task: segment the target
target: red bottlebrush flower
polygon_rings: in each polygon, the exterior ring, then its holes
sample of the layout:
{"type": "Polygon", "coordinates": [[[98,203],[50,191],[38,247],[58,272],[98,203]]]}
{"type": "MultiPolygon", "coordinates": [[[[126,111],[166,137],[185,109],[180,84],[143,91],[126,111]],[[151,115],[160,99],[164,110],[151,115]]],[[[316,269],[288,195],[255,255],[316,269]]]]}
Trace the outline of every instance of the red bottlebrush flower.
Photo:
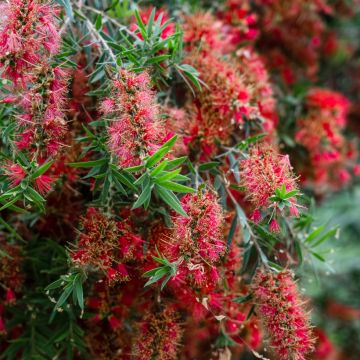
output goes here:
{"type": "Polygon", "coordinates": [[[36,178],[34,181],[35,188],[37,189],[40,194],[44,195],[48,193],[51,189],[51,185],[53,181],[52,177],[44,174],[36,178]]]}
{"type": "Polygon", "coordinates": [[[184,20],[184,41],[190,50],[197,49],[200,45],[203,52],[208,53],[213,52],[224,53],[234,48],[223,30],[224,25],[221,20],[216,18],[208,12],[198,12],[190,16],[186,16],[184,20]]]}
{"type": "Polygon", "coordinates": [[[318,88],[312,88],[305,98],[306,112],[305,116],[301,118],[297,121],[297,131],[295,137],[298,143],[305,147],[309,154],[309,163],[299,172],[304,172],[308,182],[313,181],[316,185],[316,192],[324,191],[327,187],[336,188],[341,187],[348,183],[351,177],[347,167],[352,167],[355,156],[352,144],[346,140],[342,132],[345,125],[350,103],[342,94],[330,90],[318,88]]]}
{"type": "Polygon", "coordinates": [[[277,219],[272,219],[270,225],[270,231],[274,232],[278,232],[280,231],[280,227],[277,221],[275,220],[277,219]]]}
{"type": "Polygon", "coordinates": [[[306,102],[308,107],[315,108],[323,112],[327,112],[332,115],[329,121],[334,122],[339,126],[344,126],[346,123],[346,117],[349,110],[350,104],[349,100],[346,97],[339,93],[331,90],[318,88],[314,88],[306,95],[306,102]]]}
{"type": "Polygon", "coordinates": [[[133,166],[138,165],[141,159],[149,155],[155,151],[160,144],[163,136],[163,130],[158,117],[158,106],[156,103],[154,94],[151,88],[149,77],[147,73],[135,74],[125,70],[121,70],[119,74],[119,79],[113,80],[112,85],[111,97],[104,100],[101,108],[108,117],[110,125],[108,127],[109,138],[108,143],[110,149],[118,158],[120,166],[133,166]]]}
{"type": "Polygon", "coordinates": [[[19,185],[21,181],[25,178],[26,174],[23,168],[18,164],[13,163],[9,163],[4,166],[4,172],[5,174],[9,179],[12,187],[19,185]]]}
{"type": "Polygon", "coordinates": [[[16,142],[19,149],[33,150],[37,147],[36,143],[41,144],[41,154],[45,157],[55,154],[62,144],[62,141],[66,132],[66,124],[64,111],[65,97],[67,89],[67,73],[57,67],[53,68],[45,64],[40,64],[36,67],[34,67],[31,80],[31,87],[24,92],[20,105],[23,109],[24,113],[18,119],[18,124],[19,128],[22,132],[20,135],[20,140],[16,142]],[[43,96],[44,92],[47,96],[43,96]]]}
{"type": "Polygon", "coordinates": [[[308,1],[294,1],[287,3],[277,0],[270,1],[266,0],[256,0],[255,3],[262,9],[259,13],[257,26],[261,31],[259,38],[260,49],[264,49],[269,69],[276,70],[283,76],[285,82],[290,85],[297,79],[305,75],[311,79],[315,78],[318,69],[320,57],[322,54],[322,45],[326,32],[325,21],[321,18],[325,7],[328,12],[331,8],[319,1],[310,2],[308,1]]]}
{"type": "MultiPolygon", "coordinates": [[[[272,146],[265,144],[263,144],[258,147],[255,147],[250,150],[249,158],[240,162],[240,175],[247,192],[248,197],[256,209],[267,208],[272,205],[270,197],[275,194],[276,189],[280,189],[283,185],[288,192],[297,189],[296,179],[295,179],[289,159],[288,155],[280,155],[272,146]]],[[[288,200],[295,204],[296,204],[296,198],[293,197],[288,200]]]]}
{"type": "Polygon", "coordinates": [[[193,114],[187,127],[183,131],[188,136],[192,147],[200,146],[202,151],[199,157],[206,158],[212,155],[215,151],[215,144],[217,140],[224,144],[228,142],[237,125],[243,124],[245,115],[248,119],[258,119],[260,115],[259,108],[250,104],[250,100],[251,90],[244,81],[242,75],[236,69],[236,65],[231,62],[222,60],[221,58],[210,53],[200,52],[196,51],[191,54],[184,60],[200,71],[200,77],[207,85],[198,94],[193,104],[189,105],[190,110],[193,114]]]}
{"type": "Polygon", "coordinates": [[[3,21],[0,31],[0,66],[4,68],[3,76],[7,77],[17,83],[19,79],[24,83],[25,78],[31,69],[35,67],[40,62],[47,59],[48,55],[56,53],[59,47],[60,39],[56,19],[57,7],[45,1],[35,0],[14,0],[14,1],[2,3],[0,7],[3,21]]]}
{"type": "Polygon", "coordinates": [[[278,355],[280,360],[305,360],[307,354],[313,350],[314,341],[306,312],[302,306],[302,301],[298,293],[291,271],[286,270],[276,274],[259,271],[256,275],[252,287],[257,311],[263,322],[268,334],[271,338],[271,342],[272,346],[278,355]]]}
{"type": "Polygon", "coordinates": [[[266,132],[272,135],[278,123],[278,117],[276,109],[276,103],[268,71],[267,70],[263,58],[258,54],[255,51],[251,46],[247,46],[240,49],[236,52],[237,67],[249,89],[251,89],[249,102],[258,104],[261,117],[263,121],[262,126],[266,132]]]}
{"type": "Polygon", "coordinates": [[[260,210],[259,209],[255,209],[251,216],[251,220],[255,222],[256,223],[260,222],[262,218],[262,215],[260,210]]]}
{"type": "Polygon", "coordinates": [[[148,313],[137,326],[137,334],[134,346],[133,352],[137,360],[147,360],[156,356],[157,359],[162,360],[172,360],[176,358],[180,341],[182,336],[182,330],[180,326],[177,314],[171,305],[166,305],[166,307],[160,311],[149,311],[148,313]]]}
{"type": "Polygon", "coordinates": [[[256,23],[256,15],[250,12],[250,2],[246,0],[226,0],[226,9],[219,13],[220,18],[227,24],[227,36],[231,39],[231,43],[235,45],[247,40],[253,40],[259,35],[259,30],[255,27],[256,23]]]}
{"type": "Polygon", "coordinates": [[[215,266],[218,262],[224,253],[226,248],[223,236],[224,219],[222,210],[214,193],[210,191],[205,191],[204,193],[200,192],[196,194],[187,194],[181,200],[182,205],[188,216],[187,217],[177,214],[173,220],[174,226],[172,231],[169,237],[164,238],[161,247],[166,256],[173,260],[183,259],[179,267],[179,279],[183,276],[187,278],[190,284],[196,284],[201,286],[207,284],[216,284],[219,276],[215,266]]]}
{"type": "Polygon", "coordinates": [[[110,282],[121,281],[119,282],[129,281],[130,279],[125,263],[135,259],[141,259],[140,249],[142,248],[142,240],[136,235],[132,233],[130,224],[125,220],[122,222],[117,222],[107,217],[94,208],[89,208],[86,215],[82,219],[82,229],[80,233],[76,250],[71,254],[73,262],[79,266],[91,267],[97,270],[100,270],[106,273],[107,277],[110,282]]]}

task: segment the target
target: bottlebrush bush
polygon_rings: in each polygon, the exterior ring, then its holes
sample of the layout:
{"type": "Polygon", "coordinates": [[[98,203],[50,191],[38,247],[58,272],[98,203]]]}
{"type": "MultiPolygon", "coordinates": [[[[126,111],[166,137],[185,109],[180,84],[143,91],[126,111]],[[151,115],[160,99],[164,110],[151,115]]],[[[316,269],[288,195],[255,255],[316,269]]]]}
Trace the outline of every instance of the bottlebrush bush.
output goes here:
{"type": "Polygon", "coordinates": [[[348,6],[346,1],[268,1],[262,0],[180,1],[14,0],[0,4],[0,213],[0,359],[267,359],[296,360],[320,358],[324,330],[312,327],[310,319],[311,300],[302,295],[296,278],[302,268],[318,262],[327,267],[323,242],[340,234],[338,227],[314,226],[314,206],[328,194],[353,185],[360,174],[355,127],[348,127],[348,118],[356,119],[358,79],[353,73],[343,77],[349,85],[346,89],[329,70],[336,63],[356,68],[358,50],[339,24],[359,21],[356,4],[348,6]]]}

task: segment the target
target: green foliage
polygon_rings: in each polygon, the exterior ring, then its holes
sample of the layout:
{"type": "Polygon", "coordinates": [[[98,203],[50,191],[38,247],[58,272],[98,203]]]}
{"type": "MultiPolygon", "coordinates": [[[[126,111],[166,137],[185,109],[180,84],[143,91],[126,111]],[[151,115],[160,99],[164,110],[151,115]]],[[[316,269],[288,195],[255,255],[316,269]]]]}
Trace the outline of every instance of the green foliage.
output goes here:
{"type": "Polygon", "coordinates": [[[7,307],[7,311],[11,313],[11,320],[7,324],[7,328],[10,332],[20,326],[21,331],[15,340],[10,340],[7,347],[1,354],[0,358],[9,360],[21,358],[27,360],[39,359],[46,360],[50,358],[73,359],[79,354],[86,355],[86,348],[84,337],[84,331],[78,321],[78,315],[72,306],[65,306],[62,311],[56,311],[56,321],[48,322],[53,312],[53,305],[44,291],[45,286],[66,269],[67,258],[65,249],[54,241],[43,239],[33,239],[24,246],[24,253],[26,260],[24,271],[27,273],[29,282],[24,285],[27,290],[26,296],[19,298],[13,306],[7,307]]]}
{"type": "Polygon", "coordinates": [[[282,211],[285,207],[289,207],[293,206],[293,203],[288,200],[294,197],[296,197],[295,198],[300,195],[298,190],[292,190],[288,192],[287,191],[285,185],[283,184],[281,188],[277,188],[275,191],[275,195],[269,197],[269,200],[276,203],[276,206],[282,211]]]}
{"type": "Polygon", "coordinates": [[[77,268],[73,268],[69,273],[65,275],[61,275],[59,279],[55,281],[46,287],[45,290],[48,293],[61,288],[61,294],[56,303],[54,308],[54,312],[58,311],[63,308],[71,294],[72,298],[74,304],[79,306],[81,310],[84,310],[84,303],[83,284],[86,279],[86,275],[84,271],[77,268]]]}
{"type": "Polygon", "coordinates": [[[163,279],[161,286],[161,291],[163,289],[172,276],[174,276],[181,261],[180,259],[174,262],[169,261],[162,255],[158,251],[158,256],[152,256],[152,258],[162,266],[158,267],[150,270],[144,273],[142,277],[148,277],[149,279],[144,286],[148,286],[154,283],[163,279]]]}

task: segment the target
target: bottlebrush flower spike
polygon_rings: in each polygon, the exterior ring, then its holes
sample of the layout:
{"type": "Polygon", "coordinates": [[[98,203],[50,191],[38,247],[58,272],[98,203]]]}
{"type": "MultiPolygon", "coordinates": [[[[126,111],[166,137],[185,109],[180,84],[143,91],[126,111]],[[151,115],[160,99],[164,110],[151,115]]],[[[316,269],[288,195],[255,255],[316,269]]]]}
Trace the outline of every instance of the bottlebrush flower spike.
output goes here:
{"type": "Polygon", "coordinates": [[[182,336],[182,330],[178,321],[178,316],[172,305],[167,305],[161,312],[154,310],[149,312],[138,325],[136,341],[133,351],[136,359],[139,360],[147,360],[155,357],[159,360],[171,360],[176,359],[180,341],[182,336]]]}
{"type": "Polygon", "coordinates": [[[184,40],[189,49],[197,49],[201,47],[203,53],[209,53],[214,52],[223,53],[232,49],[233,48],[225,34],[222,30],[224,24],[210,13],[208,12],[198,12],[184,18],[184,40]]]}
{"type": "Polygon", "coordinates": [[[218,273],[216,269],[216,265],[225,251],[226,247],[223,237],[224,216],[216,195],[207,189],[203,194],[200,190],[197,194],[187,194],[181,199],[181,203],[188,216],[176,215],[173,220],[174,226],[171,234],[163,240],[162,249],[166,256],[173,261],[174,260],[184,259],[179,268],[179,274],[187,278],[190,284],[194,284],[203,285],[208,283],[213,284],[217,282],[219,277],[218,273]]]}
{"type": "Polygon", "coordinates": [[[346,123],[350,104],[349,100],[339,93],[334,91],[318,88],[313,88],[308,93],[305,99],[306,111],[305,115],[297,121],[297,131],[295,135],[296,141],[306,148],[309,154],[309,162],[304,169],[300,169],[306,179],[311,182],[312,181],[321,186],[316,186],[316,191],[324,191],[327,187],[338,188],[349,182],[351,178],[348,170],[354,165],[357,156],[354,145],[345,138],[342,132],[346,123]]]}
{"type": "Polygon", "coordinates": [[[111,93],[111,97],[104,99],[100,109],[108,118],[110,124],[108,127],[109,138],[108,145],[112,153],[116,155],[121,166],[134,166],[139,164],[141,159],[153,153],[157,149],[161,142],[163,135],[163,129],[158,117],[158,106],[156,102],[154,93],[151,88],[150,79],[148,74],[144,72],[140,74],[132,73],[126,70],[120,70],[118,79],[112,81],[111,93]]]}
{"type": "Polygon", "coordinates": [[[107,217],[94,208],[89,208],[86,214],[82,219],[82,228],[79,238],[77,247],[71,255],[74,264],[78,266],[88,267],[105,272],[109,282],[118,281],[128,281],[130,278],[125,263],[134,260],[141,260],[142,254],[140,250],[142,247],[142,240],[131,231],[131,227],[127,220],[121,222],[117,222],[107,217]]]}
{"type": "Polygon", "coordinates": [[[34,184],[39,193],[43,195],[47,194],[51,189],[51,185],[53,181],[52,177],[44,174],[42,175],[41,175],[34,180],[34,184]]]}
{"type": "Polygon", "coordinates": [[[18,164],[9,162],[10,163],[5,164],[4,169],[4,174],[9,178],[11,186],[14,187],[20,184],[20,182],[25,178],[26,174],[23,168],[18,164]]]}
{"type": "Polygon", "coordinates": [[[208,85],[198,93],[194,103],[189,106],[193,115],[191,121],[186,131],[190,137],[190,141],[194,146],[199,141],[202,152],[201,156],[205,158],[214,153],[216,139],[225,145],[229,140],[236,125],[242,125],[244,116],[251,120],[259,117],[260,113],[258,107],[250,104],[251,89],[245,83],[241,75],[236,69],[236,64],[226,61],[211,53],[199,52],[197,51],[190,54],[185,61],[200,71],[200,77],[208,85]]]}
{"type": "Polygon", "coordinates": [[[14,81],[16,85],[20,79],[24,86],[24,80],[31,69],[44,60],[51,54],[55,54],[58,50],[60,42],[60,38],[56,21],[57,9],[58,8],[46,1],[36,0],[14,0],[9,2],[3,2],[0,6],[0,10],[2,14],[0,28],[0,67],[4,68],[3,76],[14,81]]]}
{"type": "MultiPolygon", "coordinates": [[[[297,189],[296,180],[294,176],[288,155],[284,155],[280,154],[270,145],[264,143],[259,146],[250,149],[249,158],[240,162],[240,175],[247,192],[247,196],[253,204],[256,210],[264,208],[269,208],[272,204],[268,198],[274,195],[276,190],[285,186],[287,192],[297,189]]],[[[296,197],[290,197],[289,201],[296,205],[296,197]]],[[[258,212],[256,212],[255,218],[259,219],[258,212]]]]}
{"type": "Polygon", "coordinates": [[[45,63],[39,65],[33,69],[31,83],[31,87],[24,92],[22,100],[20,103],[24,113],[18,116],[18,127],[22,131],[19,135],[19,139],[16,143],[19,149],[33,151],[40,149],[40,153],[44,158],[56,154],[62,144],[62,141],[66,133],[66,127],[65,114],[63,108],[65,104],[65,97],[67,90],[67,73],[58,67],[53,68],[45,63]]]}
{"type": "Polygon", "coordinates": [[[256,275],[252,287],[254,294],[254,301],[257,306],[256,310],[263,322],[271,341],[272,346],[278,355],[280,360],[305,360],[307,354],[313,350],[314,341],[306,312],[303,308],[303,304],[297,289],[296,284],[293,279],[293,272],[286,270],[276,274],[260,271],[256,275]]]}
{"type": "Polygon", "coordinates": [[[208,190],[203,193],[185,195],[181,200],[182,205],[188,217],[177,215],[174,221],[175,246],[179,246],[180,255],[193,254],[193,256],[199,256],[212,264],[216,263],[225,251],[225,245],[222,233],[224,222],[223,213],[221,207],[218,202],[217,196],[212,192],[208,190]]]}

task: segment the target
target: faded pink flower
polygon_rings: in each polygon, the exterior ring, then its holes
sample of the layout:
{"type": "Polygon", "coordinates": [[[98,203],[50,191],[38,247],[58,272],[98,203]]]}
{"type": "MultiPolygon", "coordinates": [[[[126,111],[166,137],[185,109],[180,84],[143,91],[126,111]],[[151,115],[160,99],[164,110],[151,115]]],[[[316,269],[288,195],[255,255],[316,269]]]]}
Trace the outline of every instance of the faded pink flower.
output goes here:
{"type": "Polygon", "coordinates": [[[120,70],[118,78],[112,81],[111,97],[104,99],[99,109],[108,117],[109,121],[108,131],[109,135],[108,145],[112,153],[116,155],[121,166],[134,166],[139,164],[141,159],[153,153],[159,146],[163,137],[163,128],[159,121],[158,112],[158,106],[156,102],[154,93],[151,88],[150,79],[147,73],[136,74],[125,70],[120,70]]]}

